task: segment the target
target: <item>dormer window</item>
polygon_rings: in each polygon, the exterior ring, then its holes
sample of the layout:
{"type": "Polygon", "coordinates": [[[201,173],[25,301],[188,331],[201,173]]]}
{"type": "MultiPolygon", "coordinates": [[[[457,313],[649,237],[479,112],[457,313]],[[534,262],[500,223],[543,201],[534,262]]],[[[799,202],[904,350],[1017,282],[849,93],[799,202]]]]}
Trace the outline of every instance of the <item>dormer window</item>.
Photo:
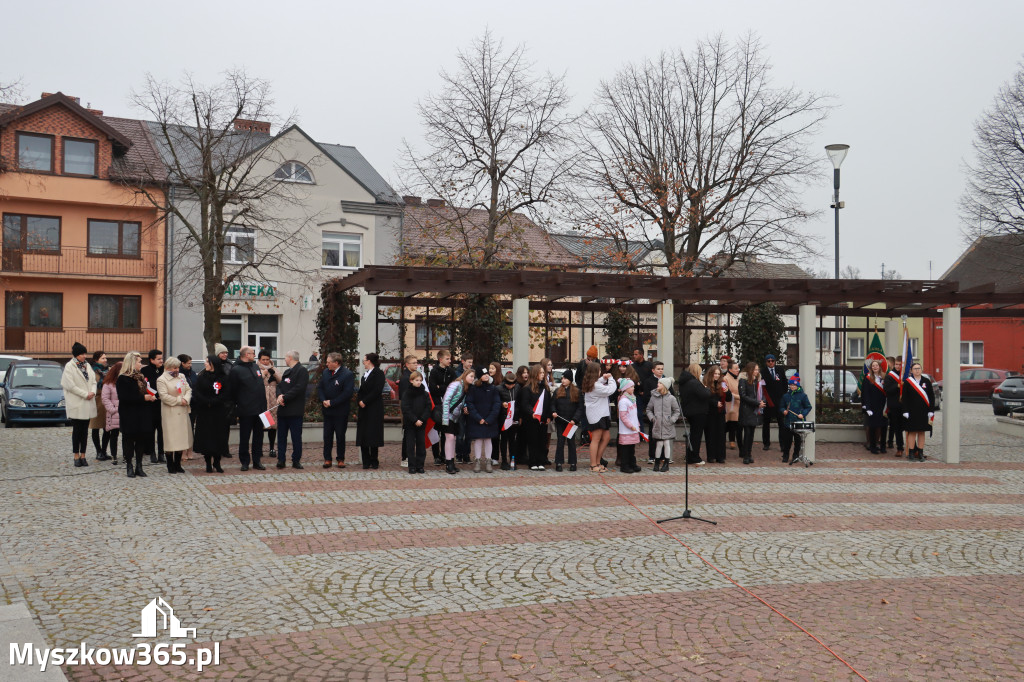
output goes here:
{"type": "Polygon", "coordinates": [[[54,136],[34,133],[16,132],[18,168],[24,170],[54,172],[53,158],[54,136]]]}
{"type": "Polygon", "coordinates": [[[291,161],[283,164],[274,174],[274,178],[281,181],[303,183],[310,184],[314,183],[313,176],[307,167],[298,162],[291,161]]]}
{"type": "Polygon", "coordinates": [[[62,165],[64,174],[94,177],[98,175],[97,156],[98,141],[70,138],[66,137],[62,139],[63,144],[62,165]]]}

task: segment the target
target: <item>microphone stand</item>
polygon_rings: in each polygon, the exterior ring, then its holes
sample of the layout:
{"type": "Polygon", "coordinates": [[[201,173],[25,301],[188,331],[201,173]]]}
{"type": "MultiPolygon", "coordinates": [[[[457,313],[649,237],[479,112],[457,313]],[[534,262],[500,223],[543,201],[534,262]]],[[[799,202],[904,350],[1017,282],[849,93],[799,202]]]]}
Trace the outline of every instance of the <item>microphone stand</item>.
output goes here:
{"type": "MultiPolygon", "coordinates": [[[[666,522],[682,519],[701,521],[717,526],[717,522],[693,515],[689,507],[688,500],[688,478],[689,462],[688,454],[691,449],[690,444],[690,431],[688,422],[684,419],[684,430],[686,441],[686,451],[684,454],[684,467],[685,471],[684,488],[684,511],[681,515],[659,520],[655,522],[659,524],[666,522]]],[[[694,452],[697,449],[693,448],[694,452]]]]}

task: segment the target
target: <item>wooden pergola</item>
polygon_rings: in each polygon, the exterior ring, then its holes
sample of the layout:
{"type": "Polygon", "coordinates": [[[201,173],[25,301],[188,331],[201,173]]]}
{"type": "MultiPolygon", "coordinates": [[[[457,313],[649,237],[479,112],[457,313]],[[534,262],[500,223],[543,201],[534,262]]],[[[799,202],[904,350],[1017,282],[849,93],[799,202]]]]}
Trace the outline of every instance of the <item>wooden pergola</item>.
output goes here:
{"type": "MultiPolygon", "coordinates": [[[[816,316],[883,315],[881,316],[943,317],[943,367],[959,367],[960,316],[993,317],[1024,317],[1024,287],[996,292],[992,284],[961,290],[956,281],[908,280],[781,279],[708,277],[671,277],[637,274],[383,266],[368,266],[338,281],[341,291],[361,290],[362,319],[377,320],[380,307],[460,308],[462,295],[485,294],[507,298],[512,312],[513,364],[526,364],[531,310],[566,312],[602,312],[618,306],[637,313],[657,313],[658,348],[671,377],[676,307],[680,313],[738,313],[751,304],[773,301],[783,314],[798,316],[798,348],[815,348],[816,316]]],[[[943,431],[946,462],[959,462],[959,382],[953,381],[945,385],[943,431]]],[[[365,353],[377,348],[377,324],[360,326],[360,350],[365,353]]],[[[807,378],[817,375],[814,353],[799,353],[799,373],[807,378]]],[[[808,443],[808,455],[813,458],[813,436],[808,443]]]]}

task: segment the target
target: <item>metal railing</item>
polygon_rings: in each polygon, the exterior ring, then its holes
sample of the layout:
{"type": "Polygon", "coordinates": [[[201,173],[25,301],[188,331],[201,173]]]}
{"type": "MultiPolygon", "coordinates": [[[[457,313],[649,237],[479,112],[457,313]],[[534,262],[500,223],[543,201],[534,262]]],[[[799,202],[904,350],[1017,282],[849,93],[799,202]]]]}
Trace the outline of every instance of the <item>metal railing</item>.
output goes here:
{"type": "Polygon", "coordinates": [[[156,346],[157,334],[154,328],[118,331],[96,331],[85,328],[70,328],[40,329],[0,327],[0,349],[7,353],[33,355],[44,354],[54,354],[69,355],[72,346],[76,341],[85,345],[90,351],[103,350],[110,355],[120,355],[132,350],[144,352],[156,346]]]}
{"type": "Polygon", "coordinates": [[[157,279],[158,272],[156,251],[141,251],[139,256],[115,256],[90,253],[88,248],[64,246],[52,251],[24,249],[0,248],[0,269],[6,273],[19,273],[69,275],[90,275],[98,277],[149,279],[157,279]]]}

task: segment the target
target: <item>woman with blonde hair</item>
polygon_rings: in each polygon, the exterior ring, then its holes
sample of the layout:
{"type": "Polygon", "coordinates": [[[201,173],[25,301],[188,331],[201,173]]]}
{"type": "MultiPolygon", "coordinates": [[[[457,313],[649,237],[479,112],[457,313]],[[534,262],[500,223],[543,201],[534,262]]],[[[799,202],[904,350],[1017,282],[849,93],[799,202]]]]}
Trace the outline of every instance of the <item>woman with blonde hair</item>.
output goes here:
{"type": "MultiPolygon", "coordinates": [[[[689,436],[686,443],[686,455],[688,463],[700,466],[705,464],[700,455],[701,445],[708,422],[709,416],[709,402],[712,392],[701,382],[702,374],[700,365],[693,363],[682,372],[677,383],[678,400],[682,414],[689,426],[689,436]]],[[[709,452],[708,457],[712,458],[709,452]]]]}
{"type": "Polygon", "coordinates": [[[147,449],[146,438],[152,439],[153,429],[153,411],[149,405],[158,399],[150,392],[146,379],[141,373],[142,365],[141,355],[136,351],[130,351],[124,358],[120,373],[116,380],[117,405],[122,443],[123,454],[127,467],[127,477],[147,477],[142,467],[142,458],[147,449]]]}
{"type": "Polygon", "coordinates": [[[157,390],[161,405],[161,416],[168,473],[186,473],[181,466],[183,452],[193,446],[193,433],[189,417],[192,389],[185,376],[180,373],[180,361],[172,356],[165,361],[164,371],[157,380],[157,390]]]}

